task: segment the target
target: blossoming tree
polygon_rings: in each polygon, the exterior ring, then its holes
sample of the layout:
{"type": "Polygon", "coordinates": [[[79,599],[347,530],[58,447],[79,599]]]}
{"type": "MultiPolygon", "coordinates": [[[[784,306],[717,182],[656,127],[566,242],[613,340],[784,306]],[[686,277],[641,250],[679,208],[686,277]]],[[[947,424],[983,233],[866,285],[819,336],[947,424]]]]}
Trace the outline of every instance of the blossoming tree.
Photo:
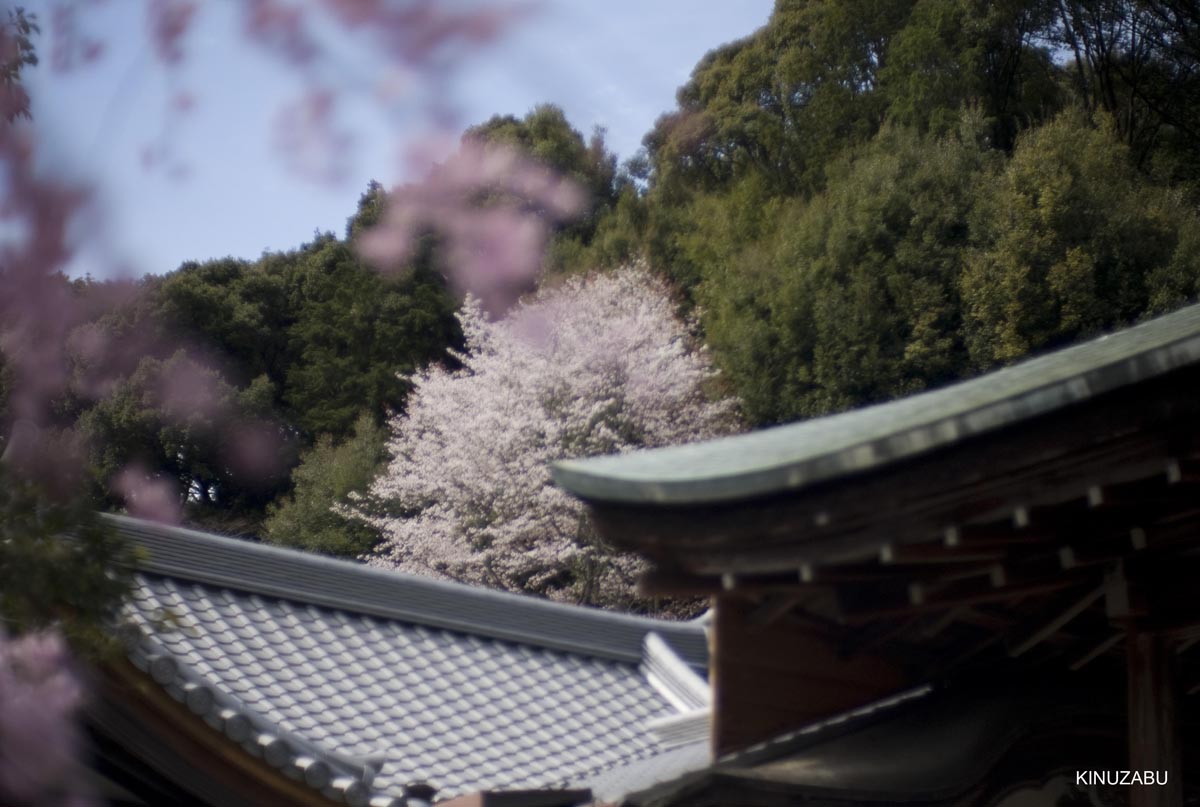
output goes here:
{"type": "Polygon", "coordinates": [[[666,286],[638,266],[587,278],[574,278],[518,304],[505,318],[490,322],[478,301],[470,297],[459,315],[468,345],[457,371],[435,366],[416,377],[407,411],[391,421],[390,465],[351,512],[381,530],[384,541],[365,559],[377,566],[603,606],[645,609],[632,590],[638,561],[600,544],[580,502],[553,485],[548,466],[557,459],[626,451],[714,437],[736,426],[736,402],[710,398],[714,370],[676,316],[666,286]]]}

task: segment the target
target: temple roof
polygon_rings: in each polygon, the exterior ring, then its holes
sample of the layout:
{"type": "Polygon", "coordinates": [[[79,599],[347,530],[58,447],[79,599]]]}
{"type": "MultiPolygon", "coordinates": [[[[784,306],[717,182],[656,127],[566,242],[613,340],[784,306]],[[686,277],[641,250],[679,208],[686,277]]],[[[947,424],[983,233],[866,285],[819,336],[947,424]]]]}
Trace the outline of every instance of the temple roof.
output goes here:
{"type": "Polygon", "coordinates": [[[846,413],[708,443],[562,463],[555,479],[586,501],[600,537],[651,561],[639,584],[648,595],[717,596],[713,678],[721,688],[714,740],[719,751],[731,750],[927,680],[965,680],[990,672],[1067,671],[1116,685],[1127,679],[1130,647],[1148,632],[1170,645],[1183,692],[1200,693],[1200,610],[1194,592],[1200,569],[1200,397],[1200,305],[945,388],[846,413]]]}
{"type": "Polygon", "coordinates": [[[555,481],[570,492],[596,503],[682,505],[724,502],[798,491],[818,483],[889,464],[1067,407],[1200,361],[1200,306],[1193,306],[1139,325],[956,384],[890,402],[812,420],[716,440],[610,456],[559,462],[552,468],[555,481]]]}
{"type": "Polygon", "coordinates": [[[707,661],[703,626],[629,616],[378,570],[352,563],[120,517],[110,521],[142,551],[126,613],[128,658],[192,713],[241,749],[342,804],[400,804],[407,784],[428,783],[442,799],[470,792],[582,786],[604,773],[694,745],[703,765],[707,731],[676,739],[669,727],[705,711],[707,685],[699,674],[707,661]]]}

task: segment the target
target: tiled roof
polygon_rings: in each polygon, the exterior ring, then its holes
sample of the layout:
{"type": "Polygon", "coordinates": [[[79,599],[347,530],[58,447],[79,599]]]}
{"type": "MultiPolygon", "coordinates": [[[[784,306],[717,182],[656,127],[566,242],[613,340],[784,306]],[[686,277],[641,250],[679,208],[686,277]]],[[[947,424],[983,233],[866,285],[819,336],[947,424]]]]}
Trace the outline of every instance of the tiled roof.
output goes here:
{"type": "Polygon", "coordinates": [[[1057,410],[1200,362],[1200,304],[1171,314],[960,383],[886,403],[760,431],[698,443],[555,463],[551,471],[556,482],[570,492],[594,503],[674,505],[725,502],[800,490],[815,484],[878,467],[1057,410]]]}
{"type": "Polygon", "coordinates": [[[444,798],[475,791],[581,786],[600,772],[646,762],[677,748],[652,727],[707,700],[706,685],[696,672],[705,662],[703,626],[621,615],[370,569],[364,566],[115,516],[112,523],[144,550],[127,610],[129,658],[192,712],[246,750],[339,802],[358,805],[399,803],[405,784],[427,781],[444,798]]]}

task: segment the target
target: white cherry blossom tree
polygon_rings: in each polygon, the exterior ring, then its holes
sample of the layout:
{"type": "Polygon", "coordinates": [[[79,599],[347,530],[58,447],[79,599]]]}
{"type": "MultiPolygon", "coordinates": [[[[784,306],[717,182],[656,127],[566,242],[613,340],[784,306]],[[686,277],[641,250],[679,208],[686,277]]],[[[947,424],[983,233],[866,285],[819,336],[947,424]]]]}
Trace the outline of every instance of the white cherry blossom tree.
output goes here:
{"type": "Polygon", "coordinates": [[[490,322],[477,300],[469,297],[459,315],[468,344],[457,371],[435,366],[416,376],[407,411],[392,418],[391,464],[349,512],[380,529],[384,540],[365,560],[377,566],[608,607],[646,609],[633,590],[640,561],[600,544],[581,503],[551,483],[548,465],[558,459],[620,452],[710,438],[733,430],[737,423],[735,401],[712,398],[714,372],[705,353],[678,319],[666,287],[640,266],[567,281],[518,304],[505,318],[490,322]]]}

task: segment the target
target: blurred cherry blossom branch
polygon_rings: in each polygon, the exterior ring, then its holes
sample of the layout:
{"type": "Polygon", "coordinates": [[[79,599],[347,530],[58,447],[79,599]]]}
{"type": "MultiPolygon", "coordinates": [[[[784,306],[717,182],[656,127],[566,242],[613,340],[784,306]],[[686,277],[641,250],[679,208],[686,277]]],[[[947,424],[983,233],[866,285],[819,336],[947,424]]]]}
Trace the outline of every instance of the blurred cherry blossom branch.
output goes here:
{"type": "MultiPolygon", "coordinates": [[[[64,470],[82,463],[68,424],[54,423],[54,402],[68,393],[86,401],[101,397],[134,368],[154,335],[123,333],[119,341],[88,325],[96,318],[95,300],[83,301],[63,276],[78,246],[72,225],[90,211],[88,190],[37,172],[36,143],[27,124],[11,123],[0,132],[0,349],[11,377],[7,434],[1,436],[6,463],[65,487],[64,470]],[[73,453],[46,452],[53,439],[73,453]]],[[[330,24],[369,50],[380,61],[380,72],[415,76],[426,86],[424,115],[432,133],[407,150],[408,163],[430,165],[430,153],[447,152],[448,133],[457,122],[449,89],[451,77],[469,53],[495,40],[533,8],[530,4],[451,6],[436,0],[243,0],[239,10],[245,40],[293,70],[301,87],[298,99],[280,104],[275,143],[284,160],[297,171],[320,180],[336,179],[353,140],[339,119],[341,96],[360,89],[337,83],[327,36],[330,24]]],[[[572,214],[583,203],[579,189],[509,149],[464,143],[456,154],[422,181],[397,191],[379,228],[363,235],[362,253],[388,268],[410,255],[415,238],[430,230],[443,238],[443,269],[459,291],[476,293],[493,313],[503,311],[536,277],[549,224],[572,214]]],[[[105,55],[105,42],[88,32],[88,20],[108,10],[104,2],[58,0],[48,10],[51,65],[57,71],[87,70],[105,55]]],[[[174,76],[193,55],[188,42],[206,8],[193,0],[145,0],[146,35],[157,65],[174,76]]],[[[174,513],[162,480],[133,466],[110,480],[132,510],[162,518],[174,513]]],[[[167,116],[183,116],[198,101],[185,87],[174,94],[167,116]]],[[[2,98],[11,117],[28,100],[15,81],[2,98]]],[[[210,371],[197,365],[193,378],[175,379],[184,386],[207,383],[210,371]]],[[[167,161],[168,143],[148,149],[152,165],[167,161]]],[[[268,440],[247,440],[270,454],[268,440]]],[[[0,50],[13,49],[7,36],[0,50]]]]}
{"type": "Polygon", "coordinates": [[[487,312],[495,317],[506,311],[537,277],[550,225],[580,213],[585,201],[582,189],[574,182],[532,161],[511,147],[467,139],[452,156],[423,181],[393,190],[381,222],[360,237],[358,245],[363,258],[383,268],[401,266],[411,255],[418,237],[431,230],[443,238],[445,271],[460,292],[476,295],[487,312]]]}
{"type": "Polygon", "coordinates": [[[73,719],[83,700],[83,690],[72,670],[66,645],[58,635],[51,633],[31,634],[11,640],[0,629],[0,803],[35,806],[84,807],[95,803],[80,788],[75,759],[80,740],[78,729],[73,719]]]}

